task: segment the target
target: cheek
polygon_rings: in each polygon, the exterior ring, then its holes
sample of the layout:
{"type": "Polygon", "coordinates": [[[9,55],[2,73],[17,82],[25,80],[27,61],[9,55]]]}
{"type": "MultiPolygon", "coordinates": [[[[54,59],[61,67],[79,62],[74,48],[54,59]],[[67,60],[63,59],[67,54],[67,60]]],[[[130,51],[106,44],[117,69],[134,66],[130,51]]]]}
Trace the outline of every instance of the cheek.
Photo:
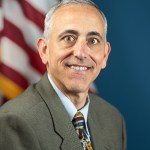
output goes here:
{"type": "Polygon", "coordinates": [[[96,65],[96,66],[100,67],[102,64],[104,59],[104,55],[100,53],[95,54],[93,57],[92,57],[96,65]]]}
{"type": "Polygon", "coordinates": [[[67,50],[61,47],[59,43],[57,41],[56,43],[52,42],[54,43],[50,42],[49,45],[49,57],[54,60],[57,61],[64,60],[62,59],[66,57],[67,50]]]}
{"type": "Polygon", "coordinates": [[[54,69],[59,69],[60,68],[60,64],[61,66],[64,58],[64,57],[63,53],[59,52],[61,51],[56,49],[54,50],[49,52],[49,61],[48,59],[49,63],[50,64],[48,65],[54,69]]]}

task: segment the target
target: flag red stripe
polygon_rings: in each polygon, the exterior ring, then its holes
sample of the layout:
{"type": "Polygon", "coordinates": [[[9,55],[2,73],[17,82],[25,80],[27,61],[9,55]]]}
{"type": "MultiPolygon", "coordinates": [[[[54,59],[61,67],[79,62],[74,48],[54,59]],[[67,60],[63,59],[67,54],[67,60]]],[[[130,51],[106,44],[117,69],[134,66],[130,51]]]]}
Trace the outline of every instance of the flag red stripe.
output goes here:
{"type": "Polygon", "coordinates": [[[24,77],[19,73],[13,69],[6,65],[2,63],[0,63],[0,72],[8,78],[17,84],[19,85],[17,86],[23,87],[21,88],[26,89],[28,85],[28,83],[25,77],[24,77]]]}
{"type": "Polygon", "coordinates": [[[94,90],[93,90],[90,88],[88,92],[96,95],[99,94],[94,90]]]}
{"type": "Polygon", "coordinates": [[[2,104],[3,104],[9,100],[5,97],[2,97],[3,101],[2,104]]]}
{"type": "Polygon", "coordinates": [[[19,0],[17,1],[21,4],[23,12],[24,12],[25,16],[37,25],[43,30],[44,28],[44,22],[43,24],[44,19],[44,15],[36,9],[26,1],[25,0],[21,1],[19,0]]]}
{"type": "Polygon", "coordinates": [[[7,98],[2,96],[0,100],[0,106],[9,100],[7,98]]]}
{"type": "Polygon", "coordinates": [[[0,40],[2,37],[3,33],[4,32],[0,31],[0,40]]]}
{"type": "Polygon", "coordinates": [[[17,44],[28,54],[30,61],[31,65],[38,71],[43,74],[45,71],[45,67],[42,63],[38,53],[35,52],[31,47],[27,45],[24,39],[22,32],[14,25],[8,21],[9,20],[4,19],[4,35],[13,41],[17,44]]]}
{"type": "Polygon", "coordinates": [[[0,7],[2,7],[2,0],[0,0],[0,7]]]}

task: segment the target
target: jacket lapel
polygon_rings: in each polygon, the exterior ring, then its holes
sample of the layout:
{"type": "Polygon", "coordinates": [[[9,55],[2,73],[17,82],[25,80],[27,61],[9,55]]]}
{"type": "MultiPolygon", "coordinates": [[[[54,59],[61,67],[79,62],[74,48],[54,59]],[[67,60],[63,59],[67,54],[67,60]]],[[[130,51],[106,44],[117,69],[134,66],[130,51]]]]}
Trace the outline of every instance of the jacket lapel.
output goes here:
{"type": "Polygon", "coordinates": [[[102,121],[101,117],[100,119],[96,111],[95,110],[94,104],[92,102],[92,97],[90,97],[91,100],[89,109],[88,122],[89,129],[91,136],[91,141],[93,145],[94,150],[109,150],[110,148],[108,144],[107,146],[107,142],[104,138],[105,136],[103,132],[103,126],[101,122],[102,122],[102,121]]]}
{"type": "Polygon", "coordinates": [[[58,96],[52,87],[48,80],[47,75],[46,73],[42,79],[41,79],[37,85],[37,90],[38,90],[40,94],[47,106],[49,110],[51,116],[53,120],[54,125],[54,129],[59,136],[61,137],[62,141],[61,145],[60,146],[62,150],[82,150],[81,144],[73,126],[71,122],[68,114],[60,100],[58,96]]]}

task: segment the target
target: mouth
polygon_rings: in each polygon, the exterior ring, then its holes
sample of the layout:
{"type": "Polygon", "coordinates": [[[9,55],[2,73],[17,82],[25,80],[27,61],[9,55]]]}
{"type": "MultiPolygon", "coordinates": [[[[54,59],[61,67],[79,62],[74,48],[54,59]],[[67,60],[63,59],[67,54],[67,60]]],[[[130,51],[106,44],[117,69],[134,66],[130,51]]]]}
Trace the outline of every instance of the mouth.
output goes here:
{"type": "Polygon", "coordinates": [[[85,65],[81,64],[83,65],[79,64],[67,64],[67,68],[68,67],[73,70],[78,71],[84,71],[84,72],[89,70],[94,67],[90,66],[92,67],[85,65]]]}
{"type": "Polygon", "coordinates": [[[88,67],[82,66],[81,66],[72,65],[68,67],[75,70],[84,71],[88,70],[88,67]]]}

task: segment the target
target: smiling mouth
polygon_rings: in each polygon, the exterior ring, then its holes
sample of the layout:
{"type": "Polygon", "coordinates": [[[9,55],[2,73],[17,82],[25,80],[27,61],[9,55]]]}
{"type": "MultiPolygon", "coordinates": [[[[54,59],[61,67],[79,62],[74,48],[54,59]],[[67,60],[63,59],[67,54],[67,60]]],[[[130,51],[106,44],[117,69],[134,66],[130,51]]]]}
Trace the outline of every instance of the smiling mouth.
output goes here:
{"type": "Polygon", "coordinates": [[[71,65],[73,66],[69,66],[70,68],[76,70],[85,71],[89,68],[82,66],[77,66],[71,65]]]}

